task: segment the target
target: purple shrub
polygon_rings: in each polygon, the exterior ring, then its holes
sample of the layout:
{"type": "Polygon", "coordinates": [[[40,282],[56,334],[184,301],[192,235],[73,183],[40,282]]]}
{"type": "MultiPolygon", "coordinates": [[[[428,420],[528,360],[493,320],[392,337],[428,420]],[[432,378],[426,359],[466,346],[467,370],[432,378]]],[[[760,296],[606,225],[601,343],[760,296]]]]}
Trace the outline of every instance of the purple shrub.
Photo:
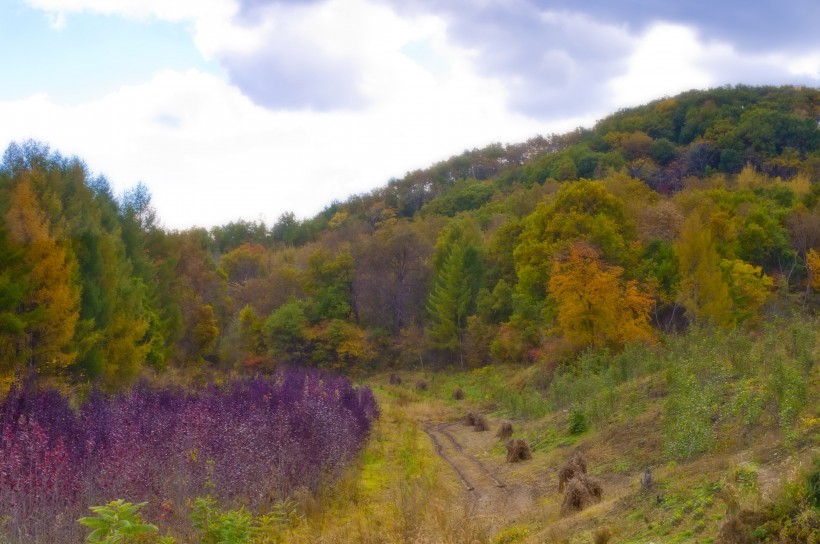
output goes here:
{"type": "Polygon", "coordinates": [[[223,387],[210,386],[195,392],[174,388],[155,390],[143,384],[110,397],[94,391],[78,411],[71,410],[67,400],[55,392],[15,387],[0,404],[0,514],[6,518],[5,527],[0,526],[0,541],[4,537],[11,542],[80,542],[82,530],[75,522],[91,506],[119,498],[137,502],[148,501],[145,516],[157,520],[162,502],[184,511],[187,500],[211,494],[224,505],[261,509],[287,496],[300,486],[316,490],[324,478],[335,476],[363,446],[378,411],[373,393],[367,388],[354,388],[347,379],[311,370],[284,370],[272,377],[231,382],[223,387]]]}

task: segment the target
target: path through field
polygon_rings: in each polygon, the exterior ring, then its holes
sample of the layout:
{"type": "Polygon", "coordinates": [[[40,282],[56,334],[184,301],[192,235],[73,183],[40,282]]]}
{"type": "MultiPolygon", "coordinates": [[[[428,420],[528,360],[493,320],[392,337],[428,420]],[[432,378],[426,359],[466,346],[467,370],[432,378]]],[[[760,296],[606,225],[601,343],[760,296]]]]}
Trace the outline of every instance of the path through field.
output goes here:
{"type": "Polygon", "coordinates": [[[539,492],[530,486],[514,481],[507,481],[501,466],[479,458],[471,452],[491,445],[493,439],[488,432],[480,433],[458,423],[426,424],[425,431],[430,437],[437,452],[452,469],[463,485],[467,510],[472,517],[484,520],[491,531],[499,529],[525,514],[535,505],[539,492]]]}

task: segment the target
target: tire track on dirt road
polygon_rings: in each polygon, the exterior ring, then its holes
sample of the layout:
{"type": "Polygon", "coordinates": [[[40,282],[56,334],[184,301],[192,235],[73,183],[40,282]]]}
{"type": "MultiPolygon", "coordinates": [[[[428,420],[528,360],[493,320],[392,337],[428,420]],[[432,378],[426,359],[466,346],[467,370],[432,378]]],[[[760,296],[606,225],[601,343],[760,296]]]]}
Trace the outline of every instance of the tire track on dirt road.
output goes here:
{"type": "Polygon", "coordinates": [[[429,435],[438,453],[444,460],[456,473],[467,491],[473,492],[479,496],[487,494],[493,489],[504,489],[505,485],[499,480],[477,459],[464,451],[463,447],[458,441],[447,429],[451,424],[440,424],[436,425],[428,425],[424,427],[425,432],[429,435]]]}
{"type": "MultiPolygon", "coordinates": [[[[489,528],[497,528],[505,524],[528,508],[532,501],[528,499],[521,500],[523,490],[520,485],[511,490],[504,481],[500,480],[486,464],[466,451],[464,446],[450,429],[454,423],[424,425],[424,430],[429,436],[438,454],[456,474],[464,487],[467,511],[472,516],[485,519],[489,528]]],[[[530,493],[525,491],[524,496],[528,497],[530,493]]]]}

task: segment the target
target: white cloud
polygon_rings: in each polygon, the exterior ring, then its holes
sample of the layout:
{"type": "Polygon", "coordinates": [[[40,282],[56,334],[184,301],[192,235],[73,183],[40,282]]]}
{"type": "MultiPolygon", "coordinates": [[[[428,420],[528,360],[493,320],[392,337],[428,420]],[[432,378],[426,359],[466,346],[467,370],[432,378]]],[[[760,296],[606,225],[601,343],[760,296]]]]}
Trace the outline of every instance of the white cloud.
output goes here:
{"type": "MultiPolygon", "coordinates": [[[[521,141],[538,133],[559,132],[587,124],[614,109],[638,104],[686,89],[741,82],[752,73],[770,83],[787,74],[819,78],[820,54],[811,50],[802,55],[743,56],[726,43],[704,42],[692,27],[660,22],[634,37],[623,27],[601,24],[581,14],[539,12],[543,23],[559,32],[571,47],[563,49],[531,36],[512,57],[525,68],[541,67],[543,78],[516,82],[529,76],[519,71],[479,73],[479,66],[494,49],[457,47],[452,19],[416,11],[400,16],[386,4],[365,0],[336,0],[299,4],[277,4],[257,9],[253,24],[237,16],[238,6],[231,0],[27,0],[56,18],[85,10],[137,18],[153,17],[190,24],[198,49],[206,56],[219,59],[229,55],[253,57],[261,52],[285,57],[313,49],[317,62],[349,66],[356,90],[366,99],[357,111],[272,110],[259,106],[236,85],[199,71],[161,72],[143,84],[124,87],[95,101],[70,106],[57,103],[44,94],[0,104],[0,144],[31,137],[48,142],[65,154],[77,154],[121,190],[141,180],[151,187],[159,213],[169,227],[221,224],[239,218],[254,219],[264,214],[270,222],[287,209],[308,217],[335,199],[381,186],[389,178],[432,163],[469,148],[495,142],[521,141]],[[536,99],[568,94],[547,104],[570,103],[586,116],[553,122],[549,126],[510,109],[511,101],[522,94],[536,99]]],[[[492,44],[515,38],[515,29],[509,29],[492,44]]],[[[563,110],[557,109],[552,117],[559,120],[563,110]]]]}
{"type": "Polygon", "coordinates": [[[65,154],[78,154],[93,170],[107,175],[118,192],[142,179],[151,188],[157,208],[167,226],[174,228],[197,224],[209,226],[241,218],[253,219],[263,215],[272,221],[287,209],[308,217],[335,199],[374,188],[410,169],[422,167],[466,148],[496,141],[519,141],[545,128],[506,111],[501,87],[489,85],[482,93],[470,94],[476,83],[456,77],[442,87],[427,83],[405,88],[403,93],[360,113],[271,112],[253,104],[234,87],[207,73],[189,72],[161,72],[146,84],[125,87],[96,101],[75,106],[57,105],[45,95],[0,104],[0,142],[33,137],[47,142],[65,154]]]}
{"type": "Polygon", "coordinates": [[[626,73],[610,80],[609,86],[613,93],[613,108],[638,105],[654,99],[692,89],[705,88],[727,84],[770,84],[774,85],[788,83],[790,78],[799,77],[820,80],[820,52],[809,51],[799,55],[782,53],[746,54],[726,43],[714,41],[704,42],[695,29],[687,26],[666,22],[653,25],[643,34],[635,38],[626,73]]]}
{"type": "Polygon", "coordinates": [[[713,84],[713,76],[703,68],[703,60],[713,55],[722,56],[728,52],[724,45],[705,45],[700,42],[695,31],[688,27],[667,23],[660,23],[649,28],[645,34],[635,39],[634,49],[629,59],[627,72],[611,80],[609,84],[613,92],[613,103],[620,106],[637,105],[659,97],[695,88],[704,88],[713,84]]]}

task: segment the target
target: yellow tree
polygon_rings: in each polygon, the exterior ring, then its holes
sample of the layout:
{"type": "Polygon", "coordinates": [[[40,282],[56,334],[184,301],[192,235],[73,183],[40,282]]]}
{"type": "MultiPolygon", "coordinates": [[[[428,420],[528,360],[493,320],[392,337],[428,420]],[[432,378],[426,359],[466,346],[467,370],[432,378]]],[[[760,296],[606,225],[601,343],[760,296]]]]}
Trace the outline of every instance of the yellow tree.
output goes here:
{"type": "Polygon", "coordinates": [[[32,186],[31,176],[37,175],[36,171],[23,174],[11,191],[10,198],[10,209],[5,218],[10,240],[24,251],[23,263],[29,271],[30,288],[18,312],[26,316],[27,323],[23,334],[19,335],[17,350],[18,362],[25,362],[29,368],[47,372],[58,371],[65,368],[73,361],[75,354],[72,350],[72,343],[79,314],[79,290],[75,280],[75,262],[66,244],[58,240],[52,235],[49,219],[41,208],[32,186]]]}
{"type": "Polygon", "coordinates": [[[762,272],[762,268],[737,259],[724,259],[721,264],[725,279],[729,286],[729,291],[733,306],[732,311],[734,319],[738,322],[757,319],[760,308],[766,301],[774,284],[772,278],[762,272]]]}
{"type": "Polygon", "coordinates": [[[634,281],[622,281],[623,268],[606,264],[601,260],[597,251],[583,242],[575,242],[564,257],[555,259],[548,285],[550,295],[556,303],[558,311],[557,322],[566,339],[576,348],[591,346],[612,346],[620,348],[626,343],[637,341],[652,342],[655,336],[649,322],[653,299],[634,281]]]}
{"type": "Polygon", "coordinates": [[[677,298],[686,310],[691,321],[710,321],[721,327],[731,327],[734,323],[729,286],[725,279],[720,266],[721,260],[711,236],[710,229],[702,223],[697,213],[693,213],[684,223],[679,237],[674,246],[679,265],[680,279],[677,298]]]}
{"type": "Polygon", "coordinates": [[[810,249],[807,254],[807,265],[809,272],[809,281],[811,286],[815,289],[820,290],[820,253],[813,249],[810,249]]]}

